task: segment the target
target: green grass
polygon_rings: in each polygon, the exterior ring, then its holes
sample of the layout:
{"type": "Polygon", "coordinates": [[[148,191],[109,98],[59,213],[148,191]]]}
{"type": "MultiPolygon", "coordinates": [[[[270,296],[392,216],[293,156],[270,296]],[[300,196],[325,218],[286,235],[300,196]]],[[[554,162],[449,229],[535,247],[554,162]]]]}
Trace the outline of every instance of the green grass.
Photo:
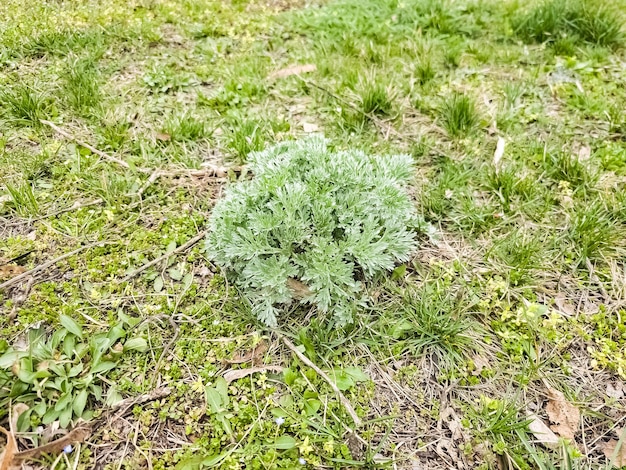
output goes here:
{"type": "Polygon", "coordinates": [[[441,104],[439,112],[441,121],[448,134],[452,137],[464,136],[473,132],[477,129],[480,119],[476,105],[473,99],[469,96],[458,93],[453,93],[452,95],[445,98],[441,104]]]}
{"type": "MultiPolygon", "coordinates": [[[[626,408],[626,398],[618,393],[626,379],[625,243],[626,235],[625,0],[473,0],[183,1],[34,2],[9,0],[0,3],[0,285],[24,269],[45,268],[0,292],[0,426],[9,429],[8,410],[18,401],[31,407],[18,423],[20,431],[74,429],[79,418],[102,419],[87,441],[65,456],[42,456],[41,468],[257,468],[441,468],[608,469],[603,445],[616,435],[626,408]],[[258,323],[236,285],[213,265],[203,241],[173,253],[205,228],[214,204],[231,181],[253,177],[246,168],[223,171],[220,167],[245,164],[249,153],[314,132],[323,132],[334,150],[358,148],[371,155],[408,153],[417,165],[410,192],[419,216],[413,223],[421,244],[410,261],[363,285],[364,299],[354,305],[355,322],[342,329],[319,319],[314,309],[288,306],[290,319],[273,331],[258,323]],[[582,420],[572,443],[546,448],[528,428],[528,411],[550,426],[547,386],[560,390],[581,410],[582,420]],[[336,382],[363,422],[352,436],[353,420],[328,383],[283,345],[277,330],[336,382]],[[131,406],[116,425],[111,403],[153,391],[159,384],[171,387],[168,396],[131,406]],[[223,386],[224,372],[252,367],[283,366],[249,375],[223,386]],[[269,78],[275,71],[309,63],[316,69],[296,76],[269,78]],[[253,364],[227,362],[252,352],[261,343],[269,347],[253,364]],[[96,152],[53,130],[41,120],[49,120],[96,152]],[[493,161],[499,138],[506,143],[501,157],[493,161]],[[80,248],[79,252],[45,267],[47,263],[80,248]]],[[[20,450],[43,443],[36,433],[20,436],[20,450]]]]}
{"type": "Polygon", "coordinates": [[[532,8],[529,12],[517,18],[516,32],[524,39],[540,42],[551,42],[557,44],[568,37],[572,37],[574,41],[578,40],[602,46],[616,48],[623,45],[624,35],[619,10],[611,8],[611,3],[594,0],[576,0],[572,1],[558,0],[549,0],[532,8]]]}

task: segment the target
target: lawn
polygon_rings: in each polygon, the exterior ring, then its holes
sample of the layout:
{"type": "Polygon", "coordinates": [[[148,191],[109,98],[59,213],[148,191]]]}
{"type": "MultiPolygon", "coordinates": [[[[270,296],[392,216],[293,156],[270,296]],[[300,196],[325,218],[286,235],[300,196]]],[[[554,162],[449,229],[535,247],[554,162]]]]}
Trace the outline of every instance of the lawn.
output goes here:
{"type": "Polygon", "coordinates": [[[275,469],[279,468],[458,469],[607,469],[626,466],[626,0],[572,0],[109,0],[4,1],[0,5],[0,426],[1,469],[24,468],[87,469],[275,469]],[[419,220],[411,229],[419,242],[410,259],[364,283],[364,297],[353,302],[351,323],[338,326],[331,312],[304,305],[283,309],[275,328],[257,319],[254,301],[220,268],[206,242],[212,209],[233,185],[254,178],[248,163],[250,153],[322,133],[336,151],[356,149],[371,155],[409,155],[415,167],[408,190],[419,220]]]}

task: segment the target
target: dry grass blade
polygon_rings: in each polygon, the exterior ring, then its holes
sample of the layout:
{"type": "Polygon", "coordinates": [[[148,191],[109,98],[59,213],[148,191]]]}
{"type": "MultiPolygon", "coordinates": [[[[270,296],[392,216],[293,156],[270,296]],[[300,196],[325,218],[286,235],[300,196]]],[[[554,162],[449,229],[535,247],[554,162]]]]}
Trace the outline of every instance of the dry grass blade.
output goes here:
{"type": "Polygon", "coordinates": [[[247,368],[245,369],[235,369],[226,371],[223,376],[224,380],[229,384],[234,381],[253,374],[258,373],[265,372],[269,372],[267,371],[278,373],[282,372],[284,368],[280,366],[273,366],[269,365],[269,366],[247,368]]]}
{"type": "Polygon", "coordinates": [[[276,71],[270,74],[268,78],[272,79],[290,77],[288,76],[296,75],[313,72],[317,70],[316,64],[304,64],[302,65],[296,65],[282,69],[276,71]]]}
{"type": "Polygon", "coordinates": [[[77,249],[56,258],[38,266],[28,271],[26,271],[11,279],[1,284],[0,285],[0,289],[4,289],[13,285],[17,283],[26,277],[31,276],[52,266],[61,261],[77,254],[85,250],[104,244],[109,242],[100,241],[87,245],[85,245],[77,249]]]}
{"type": "Polygon", "coordinates": [[[171,252],[165,254],[143,265],[132,272],[117,283],[127,282],[131,279],[147,269],[170,257],[174,255],[185,251],[197,243],[206,236],[207,231],[202,231],[194,237],[182,245],[171,252]]]}
{"type": "Polygon", "coordinates": [[[266,341],[262,341],[252,349],[247,351],[240,351],[233,355],[232,359],[225,359],[223,362],[226,364],[240,364],[250,362],[254,365],[259,364],[261,361],[263,356],[268,349],[268,345],[266,341]]]}
{"type": "Polygon", "coordinates": [[[349,401],[339,389],[334,381],[323,371],[310,360],[301,352],[297,348],[290,340],[281,334],[279,336],[283,343],[306,365],[311,368],[323,379],[324,379],[338,396],[343,406],[352,419],[356,427],[361,427],[362,422],[349,401]]]}
{"type": "Polygon", "coordinates": [[[108,154],[79,139],[73,135],[66,131],[62,129],[55,124],[50,121],[45,120],[41,120],[40,122],[50,127],[55,131],[64,137],[91,151],[93,154],[97,155],[106,160],[121,166],[126,169],[131,169],[130,165],[126,162],[108,154]]]}

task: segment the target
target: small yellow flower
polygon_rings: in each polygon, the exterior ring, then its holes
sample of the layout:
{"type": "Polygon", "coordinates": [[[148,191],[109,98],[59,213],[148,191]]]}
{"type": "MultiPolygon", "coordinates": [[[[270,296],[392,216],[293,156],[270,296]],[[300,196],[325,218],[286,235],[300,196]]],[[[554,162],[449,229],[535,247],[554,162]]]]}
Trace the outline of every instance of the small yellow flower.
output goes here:
{"type": "Polygon", "coordinates": [[[310,445],[309,441],[309,437],[307,436],[304,440],[299,446],[300,453],[304,455],[307,455],[313,452],[314,448],[310,445]]]}
{"type": "Polygon", "coordinates": [[[331,454],[334,452],[334,440],[330,440],[324,443],[323,448],[323,449],[326,453],[331,454]]]}

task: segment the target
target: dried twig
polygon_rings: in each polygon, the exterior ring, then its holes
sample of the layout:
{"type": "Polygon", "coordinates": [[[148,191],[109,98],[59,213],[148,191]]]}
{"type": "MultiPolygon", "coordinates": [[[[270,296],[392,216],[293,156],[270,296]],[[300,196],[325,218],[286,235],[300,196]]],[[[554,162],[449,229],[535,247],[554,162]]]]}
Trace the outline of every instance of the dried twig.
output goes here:
{"type": "Polygon", "coordinates": [[[77,249],[56,258],[40,265],[39,265],[32,269],[12,278],[4,283],[0,284],[0,289],[4,289],[13,285],[17,283],[26,277],[31,276],[52,266],[59,262],[72,256],[80,252],[94,247],[100,245],[108,243],[104,241],[100,241],[87,245],[85,245],[77,249]]]}
{"type": "Polygon", "coordinates": [[[355,427],[361,426],[362,422],[349,401],[343,394],[332,379],[301,352],[297,348],[290,340],[280,333],[277,333],[279,337],[286,346],[306,365],[314,370],[320,377],[326,381],[339,398],[343,406],[354,422],[355,427]]]}
{"type": "Polygon", "coordinates": [[[59,215],[67,212],[77,210],[82,208],[100,204],[105,201],[99,198],[89,201],[81,202],[77,201],[69,207],[55,211],[32,220],[34,222],[59,215]]]}
{"type": "Polygon", "coordinates": [[[121,283],[126,282],[147,269],[155,265],[173,255],[184,251],[188,249],[197,243],[206,236],[207,230],[200,232],[194,237],[182,245],[171,252],[165,254],[147,263],[136,269],[118,282],[121,283]]]}
{"type": "Polygon", "coordinates": [[[170,395],[173,390],[169,387],[161,387],[135,397],[130,397],[122,400],[111,407],[108,411],[112,412],[116,412],[119,410],[123,410],[117,416],[123,415],[130,407],[163,398],[170,395]]]}
{"type": "Polygon", "coordinates": [[[40,120],[40,122],[50,127],[55,131],[64,137],[91,151],[94,154],[99,156],[104,159],[117,164],[127,169],[131,168],[127,162],[106,153],[79,139],[75,136],[62,129],[55,124],[50,121],[46,120],[40,120]]]}

